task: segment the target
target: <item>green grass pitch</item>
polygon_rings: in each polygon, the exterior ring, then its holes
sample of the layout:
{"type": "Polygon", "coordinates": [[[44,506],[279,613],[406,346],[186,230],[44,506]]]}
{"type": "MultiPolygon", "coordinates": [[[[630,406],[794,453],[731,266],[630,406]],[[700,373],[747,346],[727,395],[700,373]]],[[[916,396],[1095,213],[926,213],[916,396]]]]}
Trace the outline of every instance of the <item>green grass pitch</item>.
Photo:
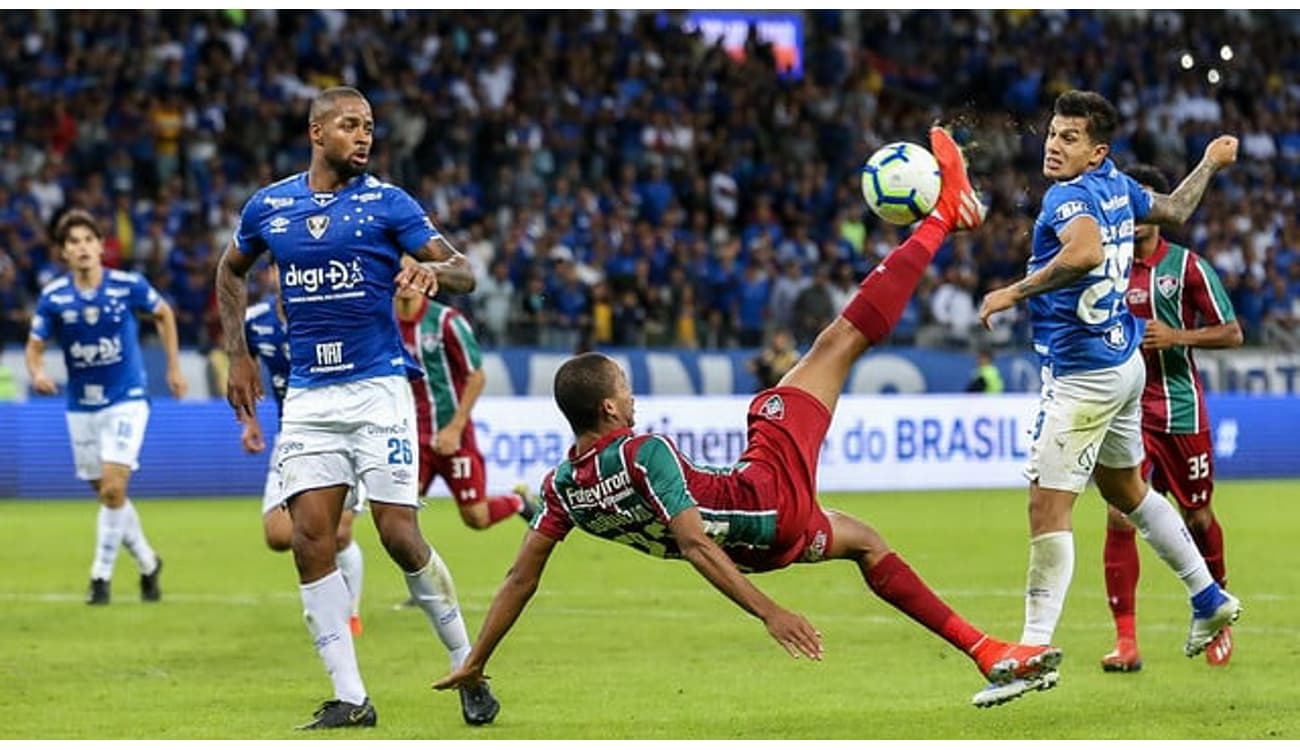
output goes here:
{"type": "MultiPolygon", "coordinates": [[[[827,656],[822,664],[790,659],[756,622],[718,594],[685,563],[659,561],[577,533],[557,549],[539,592],[489,667],[503,709],[494,726],[465,727],[455,695],[430,691],[429,683],[447,670],[445,653],[420,613],[392,607],[406,595],[402,579],[383,553],[368,517],[359,521],[357,537],[365,550],[364,633],[357,644],[362,671],[379,714],[379,727],[330,735],[360,739],[676,738],[680,739],[805,738],[896,739],[1299,738],[1300,569],[1295,553],[1300,520],[1300,482],[1221,482],[1214,502],[1226,533],[1229,583],[1245,604],[1233,663],[1218,670],[1180,653],[1189,615],[1182,587],[1143,545],[1138,626],[1146,669],[1133,675],[1102,674],[1097,660],[1113,643],[1102,580],[1103,507],[1093,489],[1075,507],[1077,568],[1056,642],[1066,653],[1060,687],[994,709],[976,710],[968,702],[983,683],[971,662],[867,592],[855,567],[845,561],[796,567],[755,579],[777,601],[806,615],[823,633],[827,656]]],[[[303,625],[292,560],[263,548],[256,499],[136,502],[148,533],[166,563],[163,603],[141,604],[135,567],[124,551],[119,559],[112,606],[93,609],[82,604],[95,532],[93,502],[0,502],[0,539],[7,574],[0,584],[0,673],[5,711],[0,738],[288,739],[330,689],[303,625]]],[[[1019,636],[1027,550],[1024,490],[827,495],[823,502],[873,523],[923,577],[972,622],[1006,639],[1019,636]]],[[[420,515],[423,527],[453,571],[472,635],[516,550],[524,528],[513,520],[482,533],[463,528],[449,503],[436,501],[420,515]]]]}

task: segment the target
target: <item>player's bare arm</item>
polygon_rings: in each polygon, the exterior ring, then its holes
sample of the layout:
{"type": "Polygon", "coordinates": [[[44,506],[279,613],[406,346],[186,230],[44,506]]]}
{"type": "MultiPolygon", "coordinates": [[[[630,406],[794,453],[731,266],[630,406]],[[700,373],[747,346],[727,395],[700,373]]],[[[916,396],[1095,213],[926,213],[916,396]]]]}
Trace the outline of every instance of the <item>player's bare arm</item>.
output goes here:
{"type": "Polygon", "coordinates": [[[1169,195],[1152,193],[1152,203],[1150,211],[1143,221],[1165,225],[1181,225],[1189,219],[1199,204],[1214,174],[1235,162],[1237,157],[1238,141],[1236,137],[1224,135],[1217,138],[1207,146],[1202,159],[1198,164],[1169,195]]]}
{"type": "Polygon", "coordinates": [[[526,535],[515,561],[493,599],[477,639],[467,660],[457,669],[434,682],[432,688],[439,690],[453,689],[464,685],[476,685],[485,678],[484,669],[494,650],[511,628],[537,589],[546,564],[556,544],[555,540],[531,529],[526,535]]]}
{"type": "Polygon", "coordinates": [[[453,416],[446,426],[439,431],[435,438],[435,451],[442,455],[450,455],[459,450],[463,433],[470,419],[473,408],[485,386],[485,376],[482,369],[471,371],[466,378],[465,385],[453,416]]]}
{"type": "Polygon", "coordinates": [[[1150,320],[1147,324],[1142,341],[1142,348],[1152,350],[1163,350],[1176,346],[1181,346],[1208,349],[1220,349],[1237,347],[1243,343],[1243,336],[1240,326],[1236,321],[1193,329],[1180,329],[1171,327],[1157,320],[1150,320]]]}
{"type": "Polygon", "coordinates": [[[220,318],[223,328],[223,345],[230,359],[230,368],[228,376],[227,400],[241,420],[245,417],[255,418],[256,402],[263,397],[262,383],[256,364],[249,353],[244,328],[244,320],[247,308],[247,274],[258,256],[245,254],[231,241],[218,264],[216,283],[220,318]]]}
{"type": "MultiPolygon", "coordinates": [[[[454,247],[445,235],[440,234],[411,253],[421,266],[435,274],[438,286],[456,294],[472,292],[476,285],[476,279],[467,258],[454,247]]],[[[409,272],[410,268],[404,267],[403,273],[409,272]]],[[[402,277],[399,273],[399,285],[402,277]]]]}
{"type": "Polygon", "coordinates": [[[685,559],[689,561],[701,575],[740,607],[763,621],[770,635],[796,659],[801,653],[811,659],[820,660],[823,652],[820,633],[803,617],[781,607],[749,581],[720,547],[704,533],[704,524],[698,509],[692,507],[680,513],[670,521],[669,527],[685,559]]]}
{"type": "Polygon", "coordinates": [[[1104,262],[1100,231],[1096,221],[1088,216],[1081,216],[1068,224],[1059,236],[1061,247],[1058,253],[1048,264],[1019,282],[993,291],[986,295],[980,306],[980,318],[985,327],[991,329],[991,317],[996,313],[1009,308],[1026,299],[1069,286],[1085,276],[1104,262]]]}
{"type": "Polygon", "coordinates": [[[175,313],[171,306],[165,301],[161,301],[153,313],[153,319],[161,340],[167,360],[166,380],[170,391],[177,398],[183,397],[187,389],[187,382],[183,375],[180,364],[179,351],[179,340],[175,313]]]}
{"type": "Polygon", "coordinates": [[[46,347],[42,339],[33,336],[28,338],[25,350],[25,360],[30,382],[37,393],[48,395],[53,395],[57,393],[57,387],[53,380],[46,374],[43,361],[43,355],[46,347]]]}

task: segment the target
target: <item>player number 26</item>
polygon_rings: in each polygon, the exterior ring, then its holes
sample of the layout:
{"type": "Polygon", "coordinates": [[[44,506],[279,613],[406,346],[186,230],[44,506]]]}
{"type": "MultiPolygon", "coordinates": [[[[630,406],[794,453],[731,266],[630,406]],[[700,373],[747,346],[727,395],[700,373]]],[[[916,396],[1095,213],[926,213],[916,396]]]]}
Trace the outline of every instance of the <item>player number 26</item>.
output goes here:
{"type": "Polygon", "coordinates": [[[387,443],[389,452],[387,460],[389,464],[411,464],[413,460],[409,439],[390,438],[387,443]]]}

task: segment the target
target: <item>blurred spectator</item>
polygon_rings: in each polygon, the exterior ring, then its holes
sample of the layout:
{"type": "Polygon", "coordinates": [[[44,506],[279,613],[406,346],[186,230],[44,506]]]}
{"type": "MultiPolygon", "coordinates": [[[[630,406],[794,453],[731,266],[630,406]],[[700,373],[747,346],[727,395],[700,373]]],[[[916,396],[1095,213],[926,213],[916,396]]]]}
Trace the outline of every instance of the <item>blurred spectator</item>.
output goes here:
{"type": "Polygon", "coordinates": [[[757,390],[763,390],[776,386],[784,375],[796,364],[800,356],[794,345],[794,339],[788,331],[780,329],[773,333],[768,344],[756,355],[747,362],[747,370],[754,374],[757,382],[757,390]]]}

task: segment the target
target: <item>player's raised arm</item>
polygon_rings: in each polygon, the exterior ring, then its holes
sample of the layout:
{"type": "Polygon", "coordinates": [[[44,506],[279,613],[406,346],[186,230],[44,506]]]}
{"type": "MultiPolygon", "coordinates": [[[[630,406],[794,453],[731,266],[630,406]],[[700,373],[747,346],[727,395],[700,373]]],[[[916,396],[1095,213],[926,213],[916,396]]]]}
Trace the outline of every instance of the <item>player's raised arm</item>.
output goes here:
{"type": "Polygon", "coordinates": [[[230,359],[230,368],[228,376],[227,400],[236,413],[237,418],[255,418],[255,403],[263,397],[262,383],[255,363],[249,354],[244,329],[244,323],[247,307],[247,274],[256,260],[256,255],[244,254],[232,240],[218,264],[216,283],[220,317],[223,328],[224,347],[230,359]]]}
{"type": "Polygon", "coordinates": [[[669,523],[669,528],[684,558],[690,562],[702,576],[741,608],[763,621],[770,635],[782,645],[792,657],[797,658],[801,653],[811,659],[820,660],[822,656],[821,635],[805,618],[778,605],[746,578],[722,549],[704,533],[704,524],[698,508],[692,507],[678,513],[669,523]]]}
{"type": "Polygon", "coordinates": [[[556,544],[556,540],[531,529],[527,533],[514,563],[493,599],[477,639],[467,660],[457,669],[434,682],[432,688],[442,690],[477,685],[484,679],[484,669],[494,650],[511,628],[537,589],[547,561],[556,544]]]}
{"type": "Polygon", "coordinates": [[[1181,225],[1189,219],[1199,204],[1213,176],[1219,171],[1235,162],[1237,157],[1238,140],[1235,136],[1221,135],[1208,145],[1200,162],[1168,196],[1152,192],[1152,202],[1149,214],[1139,219],[1151,223],[1165,225],[1181,225]]]}

